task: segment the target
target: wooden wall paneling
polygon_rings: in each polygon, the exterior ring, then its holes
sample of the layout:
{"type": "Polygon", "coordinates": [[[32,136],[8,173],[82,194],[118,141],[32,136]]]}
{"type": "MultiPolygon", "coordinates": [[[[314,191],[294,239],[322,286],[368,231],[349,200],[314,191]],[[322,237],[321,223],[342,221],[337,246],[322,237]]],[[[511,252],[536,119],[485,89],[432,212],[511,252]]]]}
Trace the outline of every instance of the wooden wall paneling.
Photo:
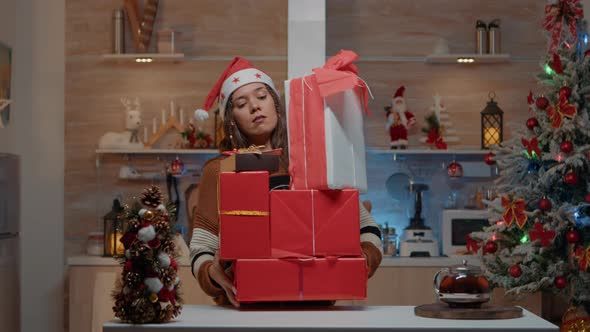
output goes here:
{"type": "MultiPolygon", "coordinates": [[[[178,32],[176,40],[177,51],[188,55],[211,56],[253,55],[266,56],[287,56],[287,0],[176,0],[174,1],[162,1],[159,6],[154,31],[164,28],[171,28],[178,32]]],[[[123,0],[92,1],[88,0],[67,0],[66,5],[66,56],[111,53],[111,26],[113,9],[123,6],[123,0]]],[[[130,36],[127,29],[126,34],[126,46],[128,53],[134,53],[130,36]]],[[[155,51],[156,40],[154,35],[149,51],[155,51]]]]}
{"type": "Polygon", "coordinates": [[[472,146],[477,149],[480,145],[480,112],[486,107],[489,91],[495,91],[498,104],[504,111],[505,139],[512,137],[508,123],[512,122],[524,124],[529,115],[526,99],[529,90],[536,88],[535,74],[541,69],[537,63],[525,62],[506,64],[475,65],[429,64],[414,62],[407,63],[383,62],[365,62],[361,60],[358,65],[361,77],[367,81],[375,98],[368,103],[373,114],[365,118],[366,145],[374,147],[388,147],[390,138],[385,128],[385,115],[384,106],[390,105],[392,96],[397,88],[404,84],[406,88],[405,94],[407,107],[416,117],[417,123],[409,132],[410,147],[423,148],[428,147],[418,140],[425,135],[420,130],[426,126],[425,116],[431,113],[432,97],[437,92],[442,96],[445,107],[460,140],[457,144],[449,143],[450,148],[458,146],[472,146]]]}
{"type": "MultiPolygon", "coordinates": [[[[266,71],[277,83],[277,87],[282,91],[282,82],[287,78],[287,1],[252,0],[192,1],[184,0],[161,2],[154,30],[166,27],[176,30],[177,51],[186,53],[187,61],[177,64],[162,64],[110,63],[101,61],[100,54],[111,53],[111,35],[112,11],[122,5],[122,1],[66,1],[66,121],[65,144],[66,153],[65,200],[65,257],[84,253],[87,232],[101,230],[101,217],[109,210],[113,198],[120,194],[126,197],[138,196],[151,181],[130,181],[118,179],[120,165],[132,165],[140,171],[156,170],[175,156],[165,156],[159,162],[156,156],[142,157],[132,156],[128,162],[121,156],[102,156],[101,167],[97,171],[95,150],[100,136],[109,131],[124,132],[124,108],[118,100],[122,97],[139,97],[142,104],[142,119],[151,135],[153,118],[160,122],[162,108],[169,109],[170,99],[174,99],[177,106],[184,108],[185,117],[191,115],[196,108],[201,107],[208,92],[227,64],[228,60],[210,61],[194,60],[194,56],[214,56],[229,58],[235,55],[285,57],[285,61],[252,61],[255,65],[266,71]]],[[[205,158],[184,156],[185,163],[191,168],[204,163],[205,158]]],[[[198,177],[188,177],[181,180],[179,194],[193,181],[198,181],[198,177]]],[[[210,134],[213,130],[213,116],[201,126],[210,134]]],[[[128,52],[132,52],[130,34],[126,33],[128,52]]],[[[156,181],[164,191],[166,182],[156,181]]],[[[156,46],[153,38],[150,51],[156,46]]],[[[143,127],[139,134],[143,140],[143,127]]]]}
{"type": "Polygon", "coordinates": [[[507,0],[502,2],[481,0],[460,0],[448,1],[426,0],[413,1],[395,0],[326,0],[327,36],[327,55],[333,55],[341,49],[352,49],[362,56],[422,56],[431,53],[436,42],[440,38],[447,39],[451,53],[473,53],[475,42],[475,25],[477,18],[488,22],[495,18],[501,18],[502,52],[509,53],[515,56],[536,58],[542,55],[545,47],[545,40],[541,30],[545,2],[534,0],[507,0]]]}

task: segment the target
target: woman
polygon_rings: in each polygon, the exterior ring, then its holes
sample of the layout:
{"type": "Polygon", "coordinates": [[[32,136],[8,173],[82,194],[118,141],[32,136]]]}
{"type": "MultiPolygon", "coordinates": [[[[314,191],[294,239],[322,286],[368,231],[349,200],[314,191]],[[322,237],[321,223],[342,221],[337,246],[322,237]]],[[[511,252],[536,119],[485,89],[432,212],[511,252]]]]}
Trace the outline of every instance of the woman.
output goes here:
{"type": "MultiPolygon", "coordinates": [[[[245,59],[236,57],[225,70],[207,98],[204,109],[209,109],[218,97],[225,137],[219,146],[222,151],[249,147],[250,145],[263,146],[265,150],[281,148],[286,152],[288,145],[287,141],[286,116],[273,81],[263,72],[255,68],[245,59]]],[[[207,162],[204,166],[199,187],[199,197],[193,220],[194,227],[190,245],[192,268],[193,274],[206,294],[212,296],[217,304],[231,304],[237,307],[238,303],[235,299],[236,290],[233,285],[231,273],[221,263],[217,252],[219,247],[219,223],[217,193],[220,162],[222,155],[207,162]]],[[[361,231],[361,247],[366,258],[370,277],[381,263],[382,253],[379,229],[364,206],[360,203],[361,231]]],[[[271,178],[287,175],[288,165],[288,153],[283,153],[278,172],[271,174],[271,178]]],[[[205,118],[206,111],[196,110],[197,117],[205,118]]]]}

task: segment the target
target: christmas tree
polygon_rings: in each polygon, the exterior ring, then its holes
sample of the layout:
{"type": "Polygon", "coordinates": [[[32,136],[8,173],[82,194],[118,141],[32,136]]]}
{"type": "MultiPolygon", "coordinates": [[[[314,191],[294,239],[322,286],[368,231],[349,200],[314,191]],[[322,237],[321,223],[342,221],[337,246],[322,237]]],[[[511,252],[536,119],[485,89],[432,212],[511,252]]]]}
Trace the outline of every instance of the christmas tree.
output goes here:
{"type": "Polygon", "coordinates": [[[548,49],[543,64],[543,69],[538,76],[542,91],[530,93],[527,100],[533,116],[517,131],[512,133],[514,138],[492,149],[500,174],[495,183],[500,198],[490,204],[493,224],[482,232],[471,233],[471,238],[480,241],[482,259],[492,284],[505,288],[508,293],[519,294],[523,292],[550,291],[564,295],[573,306],[583,305],[590,313],[590,274],[588,269],[590,258],[590,200],[589,187],[590,181],[590,70],[590,52],[586,51],[587,40],[586,25],[579,0],[548,1],[545,10],[546,16],[543,25],[549,36],[548,49]]]}
{"type": "Polygon", "coordinates": [[[430,108],[432,112],[424,118],[428,127],[422,129],[423,132],[427,134],[427,136],[420,139],[421,142],[433,145],[437,149],[446,149],[449,142],[458,142],[459,140],[457,136],[455,136],[456,130],[452,128],[452,124],[446,111],[446,107],[443,105],[441,96],[436,93],[433,97],[433,104],[430,108]]]}
{"type": "Polygon", "coordinates": [[[175,249],[170,224],[170,216],[175,214],[162,204],[163,196],[159,188],[155,186],[151,186],[142,193],[140,200],[131,207],[126,207],[126,213],[127,229],[121,239],[125,249],[125,255],[121,260],[123,270],[113,295],[115,302],[114,310],[115,316],[126,322],[137,324],[150,323],[160,323],[169,321],[180,313],[182,301],[179,296],[179,279],[177,275],[178,266],[174,257],[175,249]]]}

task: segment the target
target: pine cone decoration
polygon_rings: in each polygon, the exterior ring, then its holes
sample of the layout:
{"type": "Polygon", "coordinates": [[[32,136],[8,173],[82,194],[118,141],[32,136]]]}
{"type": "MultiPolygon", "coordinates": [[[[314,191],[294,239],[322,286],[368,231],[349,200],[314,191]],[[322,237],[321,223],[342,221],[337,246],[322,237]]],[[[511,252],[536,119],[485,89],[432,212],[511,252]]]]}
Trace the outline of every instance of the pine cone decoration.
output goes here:
{"type": "Polygon", "coordinates": [[[131,231],[136,232],[139,230],[140,222],[137,218],[133,218],[128,221],[128,231],[131,231]]]}
{"type": "Polygon", "coordinates": [[[160,279],[166,287],[172,286],[176,278],[176,271],[172,268],[161,269],[160,279]]]}
{"type": "Polygon", "coordinates": [[[146,206],[150,207],[155,208],[160,205],[163,201],[163,195],[159,188],[157,186],[153,185],[143,191],[140,201],[146,206]]]}
{"type": "Polygon", "coordinates": [[[161,235],[165,235],[169,233],[170,231],[170,226],[168,222],[168,221],[163,218],[160,218],[154,225],[154,227],[156,232],[161,235]]]}

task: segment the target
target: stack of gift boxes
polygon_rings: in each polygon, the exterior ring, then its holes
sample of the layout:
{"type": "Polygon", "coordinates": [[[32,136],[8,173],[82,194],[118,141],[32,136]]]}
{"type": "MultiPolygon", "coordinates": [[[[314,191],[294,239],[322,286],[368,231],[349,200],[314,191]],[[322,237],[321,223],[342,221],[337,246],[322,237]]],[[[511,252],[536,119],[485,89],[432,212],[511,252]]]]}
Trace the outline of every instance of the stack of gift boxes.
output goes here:
{"type": "Polygon", "coordinates": [[[362,132],[364,86],[351,68],[355,53],[337,54],[338,61],[329,60],[320,73],[314,69],[314,74],[286,82],[291,186],[288,190],[269,190],[269,173],[278,169],[279,156],[270,154],[237,153],[223,160],[218,187],[220,216],[220,256],[222,260],[233,261],[234,284],[237,290],[236,299],[240,302],[335,300],[365,299],[366,295],[367,265],[360,246],[359,203],[359,190],[366,190],[366,172],[364,166],[364,144],[362,132]],[[338,83],[324,75],[343,76],[338,83]]]}

